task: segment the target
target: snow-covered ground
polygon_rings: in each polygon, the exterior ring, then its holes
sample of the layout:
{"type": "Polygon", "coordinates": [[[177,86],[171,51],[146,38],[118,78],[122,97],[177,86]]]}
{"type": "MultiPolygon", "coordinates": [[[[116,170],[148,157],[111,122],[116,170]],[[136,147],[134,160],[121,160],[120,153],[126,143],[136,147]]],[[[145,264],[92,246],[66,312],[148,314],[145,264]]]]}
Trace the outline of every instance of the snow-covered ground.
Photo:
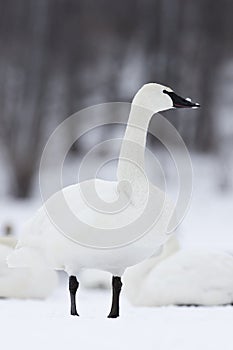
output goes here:
{"type": "Polygon", "coordinates": [[[19,349],[32,349],[36,350],[47,349],[103,349],[126,349],[138,350],[144,348],[148,350],[195,350],[218,349],[232,350],[233,307],[229,306],[221,307],[179,307],[139,308],[131,307],[123,297],[121,304],[121,317],[117,319],[106,319],[110,304],[110,291],[94,291],[80,290],[78,297],[78,306],[81,317],[69,316],[69,309],[67,288],[63,285],[47,301],[32,301],[0,300],[1,348],[6,350],[19,349]]]}

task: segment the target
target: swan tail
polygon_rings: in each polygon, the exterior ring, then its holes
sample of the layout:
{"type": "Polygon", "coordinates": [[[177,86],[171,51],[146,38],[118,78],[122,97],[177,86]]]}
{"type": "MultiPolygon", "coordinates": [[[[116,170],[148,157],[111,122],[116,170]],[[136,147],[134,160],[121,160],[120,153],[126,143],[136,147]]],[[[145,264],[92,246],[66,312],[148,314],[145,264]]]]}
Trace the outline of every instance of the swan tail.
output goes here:
{"type": "Polygon", "coordinates": [[[7,263],[9,267],[36,267],[41,268],[46,267],[46,265],[45,261],[39,251],[30,247],[23,247],[19,248],[16,248],[12,253],[8,255],[7,259],[7,263]]]}

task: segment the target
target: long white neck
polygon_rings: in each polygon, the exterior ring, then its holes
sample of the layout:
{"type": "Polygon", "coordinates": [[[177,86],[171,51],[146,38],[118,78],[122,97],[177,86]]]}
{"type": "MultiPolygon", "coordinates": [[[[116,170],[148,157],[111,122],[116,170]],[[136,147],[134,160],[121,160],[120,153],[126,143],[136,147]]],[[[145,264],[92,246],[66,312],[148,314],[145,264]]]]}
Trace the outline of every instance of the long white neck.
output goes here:
{"type": "Polygon", "coordinates": [[[124,137],[122,143],[118,165],[117,173],[118,185],[118,191],[121,193],[125,193],[129,196],[136,205],[137,202],[140,206],[145,201],[147,196],[149,183],[145,171],[144,160],[146,141],[149,123],[154,113],[172,108],[172,102],[170,98],[162,92],[164,87],[160,85],[151,83],[152,84],[147,84],[142,87],[135,96],[132,102],[129,118],[124,137]]]}
{"type": "Polygon", "coordinates": [[[145,166],[144,162],[146,141],[149,123],[154,112],[138,106],[133,101],[124,137],[122,143],[118,165],[117,173],[118,185],[118,190],[119,194],[124,193],[130,199],[131,203],[138,207],[144,206],[148,198],[149,188],[150,185],[145,172],[145,166]]]}
{"type": "Polygon", "coordinates": [[[145,169],[144,162],[144,157],[146,142],[148,128],[153,112],[144,108],[138,106],[132,103],[131,109],[127,125],[120,152],[120,156],[118,164],[117,176],[118,181],[125,181],[134,182],[142,171],[145,169]]]}

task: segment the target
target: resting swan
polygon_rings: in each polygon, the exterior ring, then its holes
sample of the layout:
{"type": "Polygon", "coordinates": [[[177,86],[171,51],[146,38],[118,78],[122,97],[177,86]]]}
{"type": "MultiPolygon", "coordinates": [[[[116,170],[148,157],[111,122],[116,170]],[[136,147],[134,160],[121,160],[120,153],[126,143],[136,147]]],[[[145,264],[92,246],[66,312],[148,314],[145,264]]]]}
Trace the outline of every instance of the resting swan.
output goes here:
{"type": "MultiPolygon", "coordinates": [[[[178,252],[180,248],[179,243],[175,235],[172,235],[164,245],[161,253],[156,256],[149,258],[134,266],[127,268],[123,276],[124,288],[124,292],[129,301],[134,305],[137,306],[149,305],[152,298],[148,299],[149,292],[149,288],[147,288],[147,283],[144,288],[144,284],[149,278],[153,281],[153,276],[155,276],[155,280],[153,284],[153,288],[151,292],[152,296],[154,294],[156,295],[153,302],[157,296],[156,292],[154,292],[156,288],[156,275],[157,267],[159,266],[171,256],[178,252]]],[[[165,275],[160,278],[170,278],[165,275]]],[[[156,302],[154,302],[154,306],[157,306],[156,302]]],[[[156,299],[157,303],[161,302],[156,299]]],[[[167,292],[165,290],[165,295],[167,292]]],[[[170,292],[170,290],[167,291],[170,292]]]]}
{"type": "Polygon", "coordinates": [[[12,269],[7,266],[6,258],[13,250],[16,245],[17,241],[15,237],[9,235],[4,237],[0,237],[0,297],[7,298],[46,298],[52,293],[55,288],[57,284],[57,276],[56,272],[50,269],[38,268],[18,268],[12,269]]]}
{"type": "Polygon", "coordinates": [[[153,306],[176,305],[203,305],[207,306],[233,304],[233,282],[232,278],[233,272],[233,257],[227,253],[197,249],[194,250],[188,249],[186,250],[180,250],[163,260],[156,260],[156,258],[149,259],[127,270],[124,276],[125,291],[127,296],[131,303],[137,306],[153,306]]]}
{"type": "Polygon", "coordinates": [[[10,266],[28,266],[41,264],[52,268],[65,270],[69,276],[69,287],[71,303],[71,315],[78,315],[76,307],[76,294],[79,284],[76,277],[82,269],[88,268],[106,271],[112,273],[112,305],[108,318],[115,318],[119,316],[119,298],[122,285],[121,277],[127,267],[134,265],[153,255],[167,239],[166,231],[173,211],[173,205],[163,191],[149,183],[143,174],[144,166],[144,152],[148,127],[150,120],[155,113],[173,108],[188,108],[199,107],[199,105],[176,95],[170,88],[154,83],[150,83],[143,86],[137,93],[132,102],[129,118],[121,148],[117,172],[118,182],[113,182],[96,179],[89,180],[67,187],[51,196],[26,226],[15,251],[8,260],[10,266]],[[87,245],[78,244],[66,236],[66,232],[62,235],[59,229],[58,220],[61,225],[65,222],[69,230],[91,242],[93,238],[98,239],[102,249],[95,249],[87,245]],[[82,191],[87,192],[95,188],[100,198],[104,201],[107,214],[88,205],[82,191]],[[80,222],[75,225],[70,224],[70,212],[64,211],[61,207],[61,199],[63,195],[66,199],[71,209],[80,222]],[[155,224],[151,226],[147,233],[139,239],[134,238],[139,235],[146,220],[150,219],[155,216],[159,217],[155,224]],[[48,207],[56,215],[55,226],[51,222],[47,214],[48,207]],[[114,234],[119,244],[110,248],[114,234]],[[145,205],[147,205],[147,215],[143,223],[140,218],[145,212],[145,205]],[[131,240],[131,244],[120,244],[126,240],[124,234],[131,240]],[[133,229],[128,229],[133,221],[133,229]],[[137,225],[137,218],[139,218],[139,225],[137,225]]]}

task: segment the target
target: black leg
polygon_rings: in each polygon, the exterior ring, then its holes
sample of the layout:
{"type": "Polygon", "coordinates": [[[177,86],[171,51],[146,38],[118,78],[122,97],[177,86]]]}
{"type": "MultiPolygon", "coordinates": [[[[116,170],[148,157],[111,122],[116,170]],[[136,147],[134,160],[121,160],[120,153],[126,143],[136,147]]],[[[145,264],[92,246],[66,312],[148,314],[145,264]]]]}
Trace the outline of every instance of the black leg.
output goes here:
{"type": "Polygon", "coordinates": [[[108,316],[108,318],[117,318],[119,315],[119,299],[122,285],[121,278],[117,276],[113,276],[112,281],[112,303],[111,310],[108,316]]]}
{"type": "Polygon", "coordinates": [[[69,290],[70,294],[71,308],[71,315],[74,315],[79,316],[76,309],[76,294],[79,284],[75,276],[70,276],[69,279],[69,290]]]}

